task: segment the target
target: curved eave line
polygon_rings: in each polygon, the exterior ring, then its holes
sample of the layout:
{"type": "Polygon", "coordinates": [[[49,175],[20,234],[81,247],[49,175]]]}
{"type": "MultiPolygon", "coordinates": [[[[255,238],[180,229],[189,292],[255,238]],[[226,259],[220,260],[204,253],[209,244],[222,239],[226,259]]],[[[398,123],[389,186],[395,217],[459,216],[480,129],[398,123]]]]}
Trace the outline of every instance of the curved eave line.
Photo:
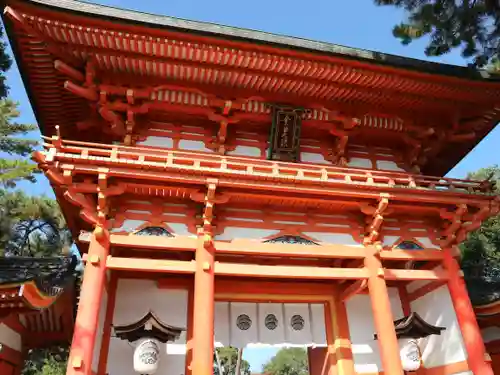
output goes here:
{"type": "Polygon", "coordinates": [[[71,0],[30,0],[24,2],[45,9],[114,22],[152,28],[195,34],[203,36],[237,41],[305,51],[347,59],[357,60],[362,64],[373,64],[391,67],[409,71],[409,73],[424,75],[438,75],[476,80],[486,80],[491,77],[485,72],[479,72],[469,68],[431,62],[373,51],[354,48],[329,43],[310,40],[303,38],[286,36],[260,31],[227,26],[206,22],[195,21],[135,11],[71,0]]]}
{"type": "Polygon", "coordinates": [[[29,305],[31,307],[35,309],[43,309],[48,307],[52,305],[58,298],[62,293],[62,291],[54,296],[48,296],[44,294],[41,290],[37,288],[36,284],[32,281],[24,284],[21,291],[22,296],[29,305]]]}

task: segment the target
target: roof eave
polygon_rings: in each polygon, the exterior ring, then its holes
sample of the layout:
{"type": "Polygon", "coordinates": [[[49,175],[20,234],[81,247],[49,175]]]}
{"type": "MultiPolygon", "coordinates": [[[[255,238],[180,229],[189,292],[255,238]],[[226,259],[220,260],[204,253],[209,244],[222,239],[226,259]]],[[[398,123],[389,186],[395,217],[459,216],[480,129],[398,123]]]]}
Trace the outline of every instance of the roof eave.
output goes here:
{"type": "MultiPolygon", "coordinates": [[[[123,23],[193,33],[200,35],[243,41],[255,44],[265,44],[288,49],[293,49],[334,56],[349,59],[363,61],[370,64],[383,65],[423,73],[474,80],[489,81],[500,81],[500,76],[491,75],[486,71],[481,71],[471,68],[432,62],[372,51],[343,46],[330,43],[310,40],[303,38],[279,35],[255,30],[226,26],[208,22],[194,21],[167,16],[163,16],[72,0],[23,0],[23,3],[31,4],[55,11],[72,13],[78,15],[116,21],[123,23]]],[[[2,0],[3,3],[10,3],[10,0],[2,0]]]]}

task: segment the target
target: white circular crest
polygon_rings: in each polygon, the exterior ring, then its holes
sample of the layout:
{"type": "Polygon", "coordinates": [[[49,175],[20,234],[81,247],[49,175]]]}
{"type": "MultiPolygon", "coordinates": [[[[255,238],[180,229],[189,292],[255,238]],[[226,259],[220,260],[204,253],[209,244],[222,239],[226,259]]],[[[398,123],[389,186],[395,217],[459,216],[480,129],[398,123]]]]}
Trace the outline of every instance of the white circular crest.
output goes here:
{"type": "Polygon", "coordinates": [[[153,374],[157,371],[160,358],[160,344],[157,340],[150,338],[145,338],[138,341],[134,353],[133,359],[134,369],[137,373],[147,375],[153,374]]]}
{"type": "Polygon", "coordinates": [[[421,365],[421,359],[420,350],[418,346],[417,340],[413,339],[401,339],[400,342],[401,347],[400,354],[403,369],[406,371],[415,371],[419,369],[421,365]]]}

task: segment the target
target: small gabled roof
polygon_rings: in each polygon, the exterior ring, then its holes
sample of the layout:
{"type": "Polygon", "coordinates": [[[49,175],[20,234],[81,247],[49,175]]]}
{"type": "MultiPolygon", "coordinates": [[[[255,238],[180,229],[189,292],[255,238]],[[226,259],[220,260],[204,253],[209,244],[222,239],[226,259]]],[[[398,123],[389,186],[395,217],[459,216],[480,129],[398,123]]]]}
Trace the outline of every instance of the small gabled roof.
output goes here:
{"type": "MultiPolygon", "coordinates": [[[[442,331],[446,329],[445,327],[441,327],[432,325],[428,323],[416,312],[412,312],[409,315],[402,318],[394,321],[394,325],[396,333],[397,338],[414,338],[412,339],[424,338],[431,335],[440,335],[442,331]]],[[[377,339],[377,335],[375,333],[375,339],[377,339]]]]}
{"type": "Polygon", "coordinates": [[[163,343],[170,341],[175,341],[185,329],[169,325],[161,321],[153,312],[149,311],[146,315],[137,321],[127,325],[115,326],[114,329],[116,336],[121,339],[126,340],[130,342],[134,342],[142,338],[154,338],[163,343]]]}

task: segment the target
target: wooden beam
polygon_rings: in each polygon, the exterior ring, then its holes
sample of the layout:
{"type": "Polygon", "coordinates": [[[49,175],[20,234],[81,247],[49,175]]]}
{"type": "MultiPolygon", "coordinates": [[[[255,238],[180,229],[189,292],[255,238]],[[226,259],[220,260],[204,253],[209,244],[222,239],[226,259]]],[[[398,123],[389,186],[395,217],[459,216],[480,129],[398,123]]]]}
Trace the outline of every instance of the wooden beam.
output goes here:
{"type": "Polygon", "coordinates": [[[160,273],[192,274],[195,272],[195,262],[193,261],[155,260],[157,259],[131,258],[125,258],[110,256],[108,256],[106,263],[106,268],[108,269],[122,271],[140,271],[160,273]]]}
{"type": "Polygon", "coordinates": [[[408,298],[409,302],[411,302],[421,297],[422,297],[431,292],[446,284],[446,280],[436,280],[427,283],[424,285],[418,288],[412,292],[408,293],[408,298]]]}
{"type": "MultiPolygon", "coordinates": [[[[262,256],[287,257],[321,258],[344,259],[363,259],[366,253],[364,248],[360,247],[338,244],[324,244],[317,246],[290,244],[272,244],[246,239],[236,239],[230,242],[222,241],[214,241],[214,246],[218,254],[262,256]]],[[[196,245],[196,237],[182,236],[170,237],[125,235],[111,234],[110,239],[111,245],[129,248],[159,250],[169,250],[194,252],[196,245]]],[[[381,260],[393,260],[440,261],[443,257],[442,251],[429,249],[419,250],[395,250],[382,250],[380,254],[381,260]]],[[[90,239],[90,233],[81,233],[78,240],[83,243],[88,243],[90,239]]]]}
{"type": "Polygon", "coordinates": [[[383,260],[413,260],[418,261],[422,260],[433,261],[431,260],[439,261],[443,259],[443,254],[441,250],[423,249],[425,250],[402,250],[394,249],[392,250],[382,250],[380,253],[380,258],[383,260]]]}
{"type": "MultiPolygon", "coordinates": [[[[319,246],[315,246],[291,244],[270,244],[252,240],[241,239],[237,239],[230,242],[220,241],[214,241],[213,244],[218,254],[264,256],[287,257],[322,258],[361,259],[365,256],[365,248],[338,244],[324,244],[319,246]]],[[[188,236],[162,237],[156,236],[119,235],[110,235],[111,244],[115,246],[128,247],[140,249],[165,250],[188,251],[194,252],[196,247],[196,238],[188,236]]],[[[90,236],[86,233],[79,235],[79,242],[88,243],[90,236]]]]}
{"type": "MultiPolygon", "coordinates": [[[[269,277],[287,279],[334,280],[362,280],[367,279],[368,275],[366,268],[337,268],[321,267],[264,265],[244,264],[224,262],[214,262],[215,274],[221,276],[254,277],[269,277]]],[[[195,261],[185,261],[165,260],[138,258],[129,258],[108,256],[106,263],[106,269],[125,271],[139,271],[160,273],[181,274],[193,274],[195,271],[195,261]]],[[[384,269],[382,274],[386,280],[442,280],[444,281],[448,279],[448,273],[443,270],[415,270],[393,269],[384,269]]],[[[88,257],[84,256],[82,260],[86,261],[88,257]]]]}
{"type": "Polygon", "coordinates": [[[358,280],[350,284],[347,288],[346,288],[340,293],[340,297],[342,301],[345,301],[359,293],[366,288],[367,284],[367,280],[358,280]]]}
{"type": "Polygon", "coordinates": [[[331,258],[352,259],[362,259],[365,255],[365,249],[362,247],[358,247],[339,244],[323,244],[319,246],[292,244],[274,244],[242,239],[237,239],[230,242],[217,241],[213,242],[217,253],[260,256],[295,257],[331,258]]]}
{"type": "Polygon", "coordinates": [[[328,279],[332,280],[341,279],[366,279],[368,276],[368,271],[363,268],[356,269],[344,268],[311,267],[289,266],[273,266],[255,265],[228,263],[215,262],[215,274],[221,276],[257,277],[289,278],[290,279],[328,279]]]}
{"type": "MultiPolygon", "coordinates": [[[[169,237],[153,236],[123,235],[111,234],[110,238],[110,242],[112,246],[130,247],[140,249],[163,250],[189,251],[194,252],[196,248],[196,237],[184,236],[169,237]]],[[[79,237],[79,242],[88,243],[91,235],[87,233],[82,233],[79,237]]]]}
{"type": "Polygon", "coordinates": [[[447,271],[441,270],[417,270],[395,269],[383,269],[383,275],[386,280],[448,280],[449,275],[447,271]]]}

